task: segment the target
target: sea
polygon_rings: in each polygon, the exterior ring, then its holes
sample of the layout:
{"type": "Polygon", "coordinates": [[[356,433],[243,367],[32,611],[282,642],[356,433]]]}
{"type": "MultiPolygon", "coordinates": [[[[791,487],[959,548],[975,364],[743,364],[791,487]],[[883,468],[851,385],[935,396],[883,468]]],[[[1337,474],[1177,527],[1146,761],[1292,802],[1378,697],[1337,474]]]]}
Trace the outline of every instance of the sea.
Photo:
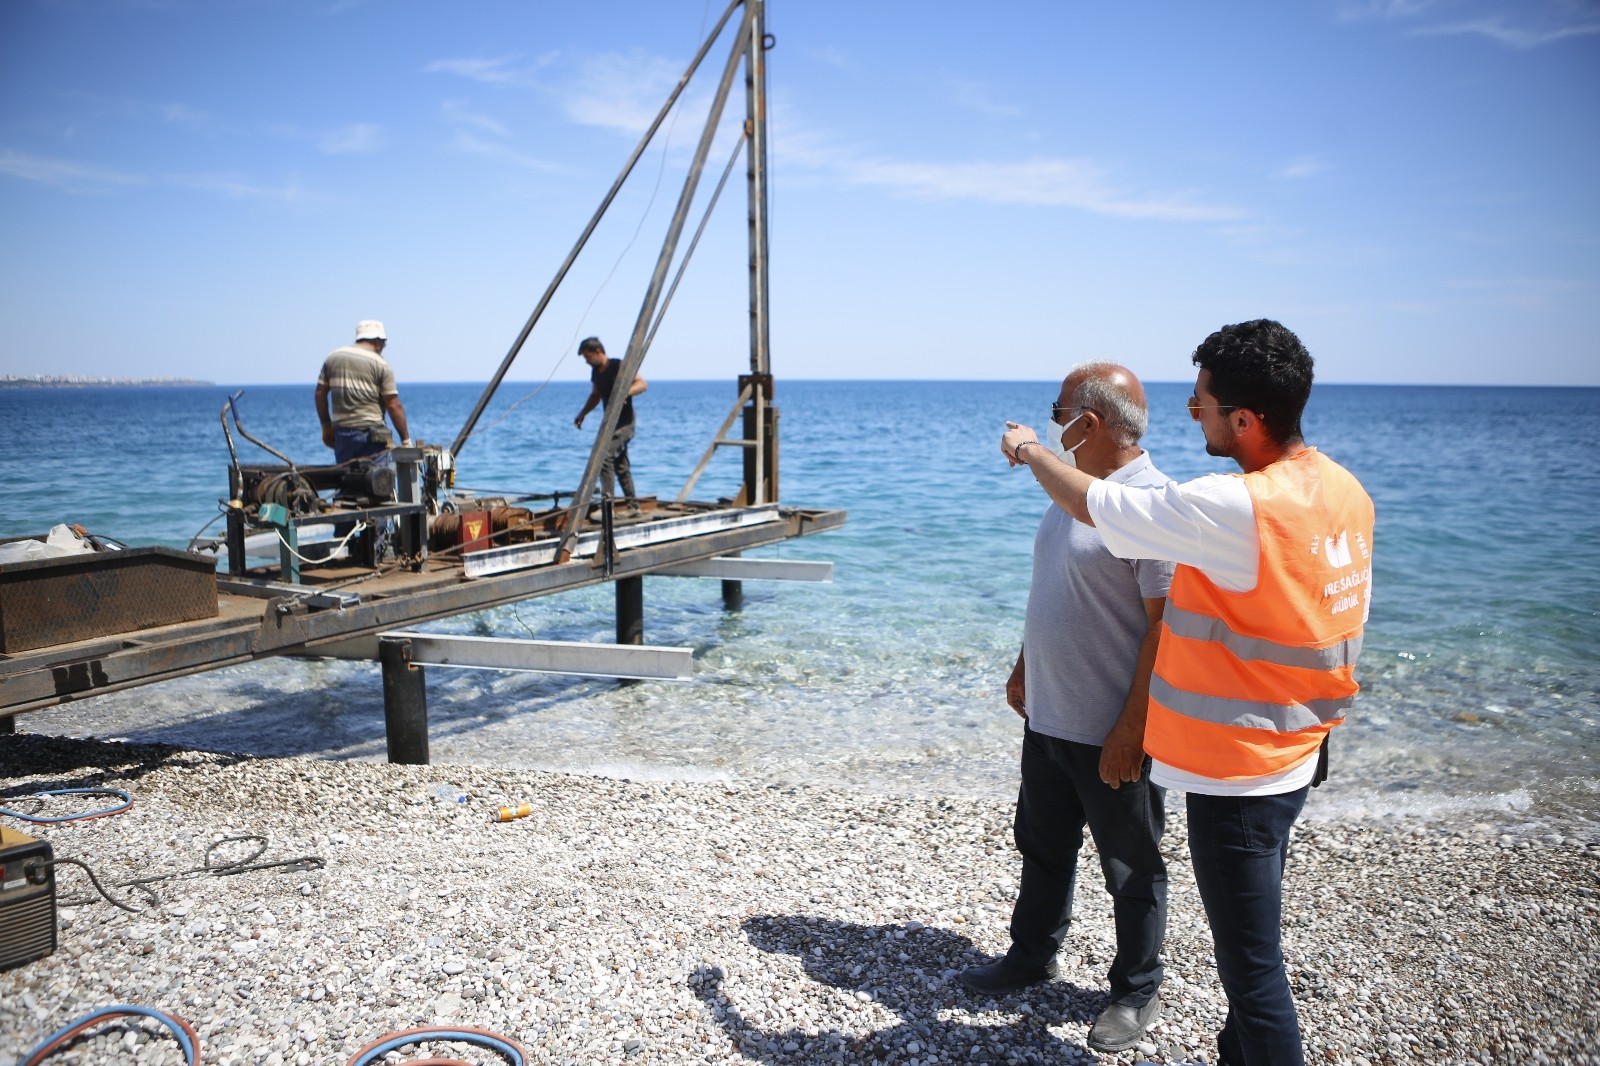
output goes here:
{"type": "MultiPolygon", "coordinates": [[[[746,582],[742,610],[724,610],[718,581],[660,577],[645,580],[645,642],[694,649],[693,680],[626,684],[591,678],[428,668],[430,740],[442,784],[455,764],[504,766],[639,779],[806,786],[923,797],[1014,797],[1021,725],[1002,696],[1020,642],[1035,528],[1049,503],[1027,471],[1010,469],[997,448],[1005,419],[1042,426],[1056,382],[790,381],[779,378],[782,503],[849,511],[844,527],[754,554],[834,563],[832,584],[746,582]]],[[[1409,818],[1600,840],[1600,389],[1317,385],[1303,421],[1307,440],[1358,475],[1377,504],[1373,606],[1358,674],[1363,691],[1347,723],[1334,732],[1331,780],[1314,793],[1306,817],[1347,820],[1409,818]]],[[[303,463],[325,462],[309,383],[303,386],[0,388],[0,537],[42,534],[56,523],[75,523],[130,545],[186,546],[196,535],[215,536],[229,460],[221,412],[231,396],[248,434],[303,463]]],[[[270,659],[23,714],[18,730],[280,756],[377,761],[386,758],[379,668],[348,661],[270,659]]],[[[573,428],[587,383],[504,383],[459,457],[458,486],[505,494],[569,492],[577,485],[598,420],[573,428]]],[[[632,463],[641,494],[675,498],[736,399],[733,382],[662,382],[640,397],[632,463]]],[[[439,632],[582,641],[614,640],[614,594],[602,585],[431,624],[439,632]]],[[[1144,442],[1159,467],[1176,480],[1232,468],[1208,454],[1185,409],[1189,383],[1150,383],[1151,425],[1144,442]]],[[[401,383],[414,437],[450,443],[480,394],[479,385],[401,383]]],[[[692,495],[707,500],[736,491],[738,457],[721,448],[692,495]]],[[[244,462],[275,462],[265,451],[235,436],[244,462]]]]}

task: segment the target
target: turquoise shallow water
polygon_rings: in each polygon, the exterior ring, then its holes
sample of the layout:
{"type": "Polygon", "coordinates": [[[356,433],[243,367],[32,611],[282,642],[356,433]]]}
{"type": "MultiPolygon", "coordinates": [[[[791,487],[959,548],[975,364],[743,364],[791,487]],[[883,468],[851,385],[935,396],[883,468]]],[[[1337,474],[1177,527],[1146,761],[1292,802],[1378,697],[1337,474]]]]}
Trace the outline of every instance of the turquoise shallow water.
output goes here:
{"type": "MultiPolygon", "coordinates": [[[[1009,795],[1014,788],[1018,719],[1003,705],[1002,685],[1020,637],[1033,531],[1046,502],[1028,475],[1008,470],[996,449],[1004,418],[1041,423],[1056,389],[1048,383],[779,382],[784,502],[850,510],[844,530],[791,543],[770,554],[835,562],[834,585],[747,585],[744,612],[723,613],[717,583],[663,578],[646,582],[647,641],[695,648],[695,680],[624,687],[596,680],[435,670],[429,675],[434,759],[656,777],[819,783],[896,793],[1009,795]]],[[[1360,673],[1365,692],[1349,724],[1336,733],[1334,780],[1314,798],[1312,816],[1345,817],[1413,812],[1491,821],[1600,826],[1600,393],[1590,389],[1319,386],[1306,417],[1307,438],[1362,477],[1378,506],[1374,607],[1360,673]]],[[[225,489],[227,455],[218,420],[225,388],[0,390],[0,446],[12,460],[0,485],[0,536],[34,533],[68,520],[132,543],[181,546],[212,516],[225,489]]],[[[252,664],[25,716],[22,728],[281,754],[382,758],[382,704],[375,666],[284,660],[252,664]]],[[[510,408],[534,387],[506,384],[461,458],[462,485],[542,493],[576,485],[591,437],[570,427],[587,387],[566,382],[510,408]]],[[[639,402],[640,433],[632,454],[641,491],[674,496],[733,401],[732,384],[657,382],[639,402]]],[[[440,623],[443,630],[584,640],[611,640],[611,593],[600,588],[440,623]]],[[[247,429],[300,459],[322,460],[309,387],[247,387],[240,402],[247,429]]],[[[1183,410],[1188,384],[1152,383],[1149,449],[1166,473],[1179,479],[1218,469],[1183,410]]],[[[401,385],[416,436],[450,441],[478,395],[475,385],[401,385]]],[[[736,480],[732,455],[717,460],[695,495],[730,492],[736,480]]]]}

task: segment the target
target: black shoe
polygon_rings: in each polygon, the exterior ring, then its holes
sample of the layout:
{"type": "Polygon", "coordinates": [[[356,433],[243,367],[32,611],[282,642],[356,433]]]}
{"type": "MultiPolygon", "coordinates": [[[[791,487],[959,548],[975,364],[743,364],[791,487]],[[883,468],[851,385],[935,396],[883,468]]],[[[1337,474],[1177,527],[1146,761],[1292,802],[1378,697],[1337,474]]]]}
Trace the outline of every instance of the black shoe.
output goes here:
{"type": "Polygon", "coordinates": [[[1042,967],[1026,967],[1018,963],[1010,953],[995,962],[967,969],[958,976],[959,983],[970,990],[982,993],[998,994],[1017,990],[1038,983],[1053,979],[1058,974],[1058,965],[1052,957],[1042,967]]]}
{"type": "Polygon", "coordinates": [[[1113,1004],[1105,1009],[1092,1026],[1088,1035],[1088,1046],[1098,1051],[1117,1052],[1133,1047],[1159,1014],[1160,1001],[1158,996],[1154,996],[1145,1005],[1138,1007],[1125,1004],[1113,1004]]]}

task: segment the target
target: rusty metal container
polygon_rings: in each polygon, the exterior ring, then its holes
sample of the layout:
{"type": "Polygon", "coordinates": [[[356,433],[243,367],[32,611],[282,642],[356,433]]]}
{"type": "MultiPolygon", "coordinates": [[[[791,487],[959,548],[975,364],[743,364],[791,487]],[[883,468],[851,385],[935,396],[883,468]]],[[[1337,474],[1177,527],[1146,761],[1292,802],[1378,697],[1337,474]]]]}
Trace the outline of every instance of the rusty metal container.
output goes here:
{"type": "Polygon", "coordinates": [[[88,553],[62,558],[0,564],[0,653],[11,654],[176,623],[215,617],[218,613],[215,564],[213,559],[160,546],[88,553]]]}

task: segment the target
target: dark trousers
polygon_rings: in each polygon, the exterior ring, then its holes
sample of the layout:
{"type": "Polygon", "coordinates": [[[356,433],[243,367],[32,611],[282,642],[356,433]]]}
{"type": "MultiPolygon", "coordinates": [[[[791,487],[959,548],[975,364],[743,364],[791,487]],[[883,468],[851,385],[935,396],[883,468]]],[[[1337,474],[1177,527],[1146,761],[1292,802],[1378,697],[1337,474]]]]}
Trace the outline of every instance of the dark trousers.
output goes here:
{"type": "MultiPolygon", "coordinates": [[[[341,464],[355,459],[374,458],[380,464],[387,464],[390,438],[386,430],[374,430],[366,428],[336,428],[334,443],[335,462],[341,464]]],[[[381,557],[389,538],[391,522],[383,520],[368,542],[372,559],[362,561],[371,562],[381,557]]],[[[342,538],[355,528],[355,522],[335,522],[332,532],[335,538],[342,538]]]]}
{"type": "Polygon", "coordinates": [[[604,495],[610,497],[614,495],[615,481],[620,480],[624,495],[630,502],[637,499],[628,454],[628,443],[634,435],[634,425],[630,423],[617,429],[611,437],[600,471],[601,488],[604,495]]]}
{"type": "Polygon", "coordinates": [[[1158,846],[1164,827],[1164,790],[1149,783],[1149,759],[1139,780],[1113,789],[1099,778],[1100,747],[1053,738],[1025,728],[1014,838],[1024,859],[1020,887],[1010,926],[1013,957],[1026,968],[1043,967],[1063,943],[1070,921],[1077,863],[1086,824],[1095,838],[1107,890],[1112,895],[1117,951],[1108,974],[1112,1002],[1138,1007],[1155,996],[1164,975],[1160,955],[1166,926],[1167,874],[1158,846]]]}
{"type": "Polygon", "coordinates": [[[1190,849],[1196,881],[1211,930],[1219,975],[1229,1006],[1226,1022],[1218,1038],[1220,1061],[1227,1066],[1304,1066],[1301,1035],[1281,951],[1282,884],[1291,829],[1306,800],[1309,785],[1292,792],[1268,796],[1226,797],[1188,793],[1187,802],[1190,849]]]}
{"type": "Polygon", "coordinates": [[[384,452],[388,446],[386,433],[380,432],[376,436],[372,430],[365,428],[336,428],[334,444],[335,462],[341,464],[353,459],[370,457],[384,452]]]}

